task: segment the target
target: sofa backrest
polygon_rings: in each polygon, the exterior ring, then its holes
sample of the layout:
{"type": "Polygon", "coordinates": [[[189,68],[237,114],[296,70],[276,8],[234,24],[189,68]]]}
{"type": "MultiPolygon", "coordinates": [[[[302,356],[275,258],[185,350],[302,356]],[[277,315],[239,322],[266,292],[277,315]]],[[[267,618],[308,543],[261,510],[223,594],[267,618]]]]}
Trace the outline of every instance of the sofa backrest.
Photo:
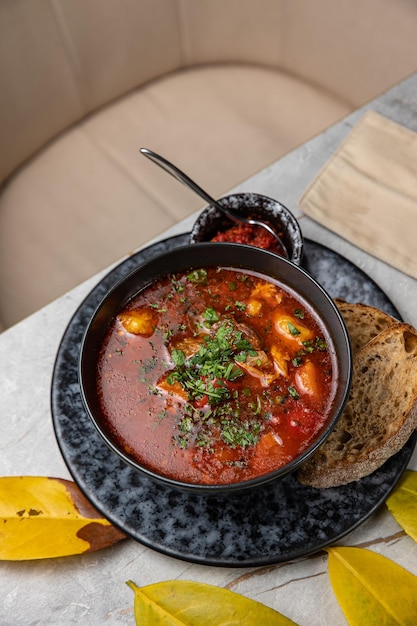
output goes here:
{"type": "Polygon", "coordinates": [[[417,68],[415,37],[417,30],[417,2],[412,0],[244,0],[0,0],[0,182],[48,141],[93,111],[150,80],[187,66],[207,63],[242,62],[268,65],[284,69],[331,91],[355,105],[362,103],[417,68]]]}

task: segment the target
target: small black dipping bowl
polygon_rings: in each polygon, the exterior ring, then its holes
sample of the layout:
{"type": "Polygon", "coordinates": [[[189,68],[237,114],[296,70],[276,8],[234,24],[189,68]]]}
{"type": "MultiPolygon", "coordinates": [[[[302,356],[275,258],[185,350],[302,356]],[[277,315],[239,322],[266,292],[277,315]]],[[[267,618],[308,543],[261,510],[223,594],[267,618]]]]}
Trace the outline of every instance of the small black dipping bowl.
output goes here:
{"type": "Polygon", "coordinates": [[[333,429],[346,403],[351,385],[352,367],[351,349],[346,327],[336,306],[321,286],[303,269],[291,262],[275,254],[252,246],[223,243],[198,243],[173,249],[141,265],[111,289],[99,305],[88,324],[81,346],[79,365],[79,379],[82,397],[87,413],[104,441],[114,453],[139,472],[151,479],[171,488],[204,494],[237,492],[255,488],[270,481],[276,480],[293,471],[313,455],[333,429]],[[211,485],[188,483],[172,479],[149,469],[132,459],[125,450],[118,446],[111,432],[107,431],[100,407],[96,385],[96,373],[97,361],[102,342],[109,325],[114,318],[133,297],[159,279],[171,274],[209,266],[250,270],[283,283],[310,306],[323,323],[326,332],[334,349],[333,355],[338,374],[334,400],[326,425],[311,444],[296,458],[288,464],[262,476],[236,483],[211,485]]]}
{"type": "MultiPolygon", "coordinates": [[[[218,203],[245,217],[252,217],[269,223],[281,237],[288,253],[288,258],[297,265],[301,264],[303,253],[303,236],[299,225],[296,219],[289,209],[276,200],[257,193],[240,193],[229,195],[219,199],[218,203]]],[[[193,226],[190,236],[190,243],[206,242],[211,241],[219,232],[223,232],[236,224],[225,215],[212,206],[207,206],[200,214],[193,226]]]]}

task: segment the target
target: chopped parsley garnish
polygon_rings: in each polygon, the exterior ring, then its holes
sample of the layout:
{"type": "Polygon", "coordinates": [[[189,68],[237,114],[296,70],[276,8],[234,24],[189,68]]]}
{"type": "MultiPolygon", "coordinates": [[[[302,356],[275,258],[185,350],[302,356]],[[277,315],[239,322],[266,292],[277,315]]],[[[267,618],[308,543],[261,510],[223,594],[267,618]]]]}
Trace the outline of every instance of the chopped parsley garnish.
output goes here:
{"type": "Polygon", "coordinates": [[[201,284],[203,285],[207,283],[207,270],[203,268],[198,269],[194,270],[189,274],[187,275],[187,279],[191,282],[197,284],[201,284]]]}
{"type": "Polygon", "coordinates": [[[148,359],[144,360],[142,364],[141,365],[140,369],[142,372],[147,373],[153,370],[156,366],[159,360],[155,357],[151,357],[148,359]]]}
{"type": "Polygon", "coordinates": [[[314,344],[316,348],[320,351],[326,351],[327,349],[327,345],[326,341],[322,338],[320,337],[316,337],[315,340],[314,344]]]}
{"type": "Polygon", "coordinates": [[[300,357],[308,354],[312,354],[316,350],[323,351],[321,352],[327,351],[328,348],[327,343],[322,337],[316,336],[314,340],[308,340],[301,342],[303,347],[297,353],[296,357],[300,357]]]}
{"type": "Polygon", "coordinates": [[[168,329],[163,333],[163,337],[165,341],[166,341],[172,337],[174,331],[172,329],[168,329]]]}
{"type": "MultiPolygon", "coordinates": [[[[174,348],[171,354],[172,359],[176,367],[168,376],[168,383],[172,384],[177,380],[187,392],[190,399],[201,400],[203,396],[207,395],[210,403],[217,403],[227,399],[231,396],[231,392],[225,382],[232,381],[243,375],[243,372],[235,362],[235,354],[237,349],[242,355],[242,349],[253,350],[251,344],[242,338],[242,333],[235,331],[233,325],[226,321],[219,326],[215,335],[206,336],[195,354],[187,359],[183,351],[174,348]]],[[[217,314],[213,309],[208,316],[212,319],[218,319],[217,314]]],[[[210,310],[206,309],[205,314],[210,310]]]]}
{"type": "Polygon", "coordinates": [[[183,366],[185,362],[185,354],[182,350],[176,349],[174,348],[171,355],[173,361],[176,366],[179,367],[183,366]]]}
{"type": "Polygon", "coordinates": [[[301,334],[299,329],[290,322],[288,321],[287,323],[289,332],[292,336],[296,336],[300,334],[301,334]]]}
{"type": "Polygon", "coordinates": [[[241,422],[226,420],[222,420],[221,425],[221,439],[232,448],[234,448],[238,446],[245,447],[249,445],[255,445],[259,439],[259,433],[261,429],[261,423],[259,422],[249,424],[247,421],[241,422]]]}
{"type": "Polygon", "coordinates": [[[171,278],[171,283],[175,292],[178,293],[182,293],[185,289],[185,285],[179,281],[177,279],[174,274],[171,278]]]}
{"type": "Polygon", "coordinates": [[[289,386],[288,389],[289,395],[294,399],[298,399],[299,397],[299,395],[297,391],[294,386],[289,386]]]}
{"type": "Polygon", "coordinates": [[[159,396],[163,394],[162,393],[160,389],[159,389],[153,385],[149,385],[148,388],[148,390],[150,394],[159,396]]]}
{"type": "MultiPolygon", "coordinates": [[[[244,372],[239,366],[239,362],[244,362],[248,356],[257,356],[252,345],[230,320],[226,320],[217,327],[216,332],[204,337],[197,352],[188,358],[182,350],[174,348],[171,353],[175,369],[170,372],[167,378],[168,384],[179,383],[187,393],[189,398],[184,415],[178,425],[179,433],[174,439],[177,445],[184,447],[192,444],[201,447],[210,448],[213,425],[219,430],[221,440],[231,447],[255,445],[258,441],[262,423],[259,419],[262,409],[261,398],[257,395],[249,405],[251,409],[243,420],[237,391],[229,384],[242,376],[244,372]],[[197,409],[194,404],[205,399],[204,410],[197,409]]],[[[220,320],[216,310],[207,308],[202,317],[213,322],[220,320]]],[[[243,396],[251,396],[250,388],[246,387],[242,391],[243,396]]]]}
{"type": "Polygon", "coordinates": [[[166,312],[166,307],[162,307],[161,304],[156,302],[157,303],[152,303],[148,306],[150,306],[150,308],[155,309],[158,313],[166,312]]]}
{"type": "Polygon", "coordinates": [[[209,307],[203,312],[203,317],[206,323],[211,324],[212,324],[219,321],[219,317],[217,312],[213,308],[209,307]]]}

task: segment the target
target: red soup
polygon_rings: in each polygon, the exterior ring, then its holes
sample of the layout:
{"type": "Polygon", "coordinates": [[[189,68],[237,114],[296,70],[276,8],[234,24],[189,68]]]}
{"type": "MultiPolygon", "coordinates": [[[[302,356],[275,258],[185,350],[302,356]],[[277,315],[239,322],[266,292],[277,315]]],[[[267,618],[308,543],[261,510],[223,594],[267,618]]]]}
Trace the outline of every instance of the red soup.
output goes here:
{"type": "Polygon", "coordinates": [[[227,484],[250,479],[270,472],[288,463],[306,448],[324,426],[332,403],[334,385],[337,375],[333,351],[328,338],[314,313],[284,286],[251,272],[224,268],[201,268],[188,273],[179,273],[163,279],[142,291],[115,319],[105,338],[98,363],[98,391],[107,431],[129,457],[151,470],[177,480],[200,484],[227,484]]]}

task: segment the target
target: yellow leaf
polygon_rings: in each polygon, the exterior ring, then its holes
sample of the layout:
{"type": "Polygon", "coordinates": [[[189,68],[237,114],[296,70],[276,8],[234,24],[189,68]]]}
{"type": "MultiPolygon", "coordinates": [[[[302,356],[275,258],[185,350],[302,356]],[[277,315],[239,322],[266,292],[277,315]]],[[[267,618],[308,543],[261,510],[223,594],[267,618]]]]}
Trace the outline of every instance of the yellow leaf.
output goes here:
{"type": "Polygon", "coordinates": [[[351,547],[327,548],[329,556],[328,569],[333,590],[350,626],[415,626],[417,622],[417,577],[412,574],[397,564],[383,556],[364,549],[351,547]]]}
{"type": "Polygon", "coordinates": [[[120,540],[125,536],[100,515],[82,494],[73,482],[61,479],[42,477],[22,476],[24,477],[0,477],[0,560],[28,560],[73,555],[104,548],[120,540]]]}
{"type": "Polygon", "coordinates": [[[399,524],[405,531],[405,532],[417,542],[417,472],[410,470],[406,470],[394,492],[386,499],[386,504],[389,510],[399,524]]]}
{"type": "Polygon", "coordinates": [[[269,607],[228,590],[207,584],[187,581],[172,580],[139,588],[130,580],[127,584],[135,591],[135,612],[136,624],[142,626],[202,626],[211,626],[225,624],[244,626],[289,626],[295,623],[269,607]]]}

